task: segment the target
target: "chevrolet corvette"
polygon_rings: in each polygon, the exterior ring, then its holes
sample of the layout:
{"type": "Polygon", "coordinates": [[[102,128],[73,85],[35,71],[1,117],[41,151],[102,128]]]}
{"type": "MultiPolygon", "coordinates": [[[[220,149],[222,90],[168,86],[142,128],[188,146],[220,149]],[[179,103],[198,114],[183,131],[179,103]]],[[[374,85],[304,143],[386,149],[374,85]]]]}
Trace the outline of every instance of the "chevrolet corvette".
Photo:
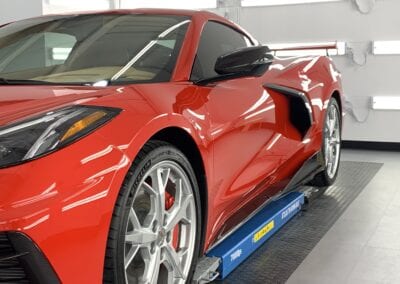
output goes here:
{"type": "Polygon", "coordinates": [[[209,12],[179,10],[139,9],[46,16],[10,23],[0,27],[0,282],[27,283],[189,283],[199,259],[235,230],[264,205],[303,185],[326,187],[334,182],[338,172],[343,111],[341,77],[330,58],[326,56],[279,58],[265,45],[261,45],[243,29],[224,18],[209,12]]]}

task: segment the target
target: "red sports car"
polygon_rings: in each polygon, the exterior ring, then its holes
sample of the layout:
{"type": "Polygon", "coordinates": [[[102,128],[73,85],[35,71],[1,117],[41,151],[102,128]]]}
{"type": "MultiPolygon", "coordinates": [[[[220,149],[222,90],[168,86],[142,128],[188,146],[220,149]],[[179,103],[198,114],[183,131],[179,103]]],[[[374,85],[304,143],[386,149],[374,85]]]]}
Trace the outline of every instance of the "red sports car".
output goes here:
{"type": "Polygon", "coordinates": [[[306,183],[326,187],[334,182],[339,167],[342,111],[341,76],[328,57],[278,58],[237,25],[215,14],[197,11],[139,9],[65,15],[53,15],[11,23],[0,27],[0,282],[75,283],[184,283],[191,279],[198,259],[237,228],[264,204],[306,183]]]}

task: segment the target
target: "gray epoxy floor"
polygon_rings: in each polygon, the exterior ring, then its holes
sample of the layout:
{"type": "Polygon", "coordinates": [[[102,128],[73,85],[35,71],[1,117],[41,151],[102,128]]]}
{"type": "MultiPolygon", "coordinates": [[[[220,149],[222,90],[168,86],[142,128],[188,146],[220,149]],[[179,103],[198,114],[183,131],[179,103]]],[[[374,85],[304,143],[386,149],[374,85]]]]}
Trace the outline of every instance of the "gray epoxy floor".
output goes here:
{"type": "Polygon", "coordinates": [[[381,169],[314,248],[290,277],[287,283],[336,283],[400,283],[400,153],[356,150],[343,150],[342,161],[357,161],[376,162],[384,164],[381,169]]]}
{"type": "Polygon", "coordinates": [[[383,165],[382,163],[377,163],[354,161],[342,161],[337,179],[334,185],[325,189],[313,189],[321,191],[314,195],[309,205],[308,205],[258,249],[243,263],[224,280],[216,283],[226,284],[247,283],[260,284],[271,283],[282,284],[286,282],[297,268],[336,222],[340,217],[359,195],[379,171],[383,165]]]}

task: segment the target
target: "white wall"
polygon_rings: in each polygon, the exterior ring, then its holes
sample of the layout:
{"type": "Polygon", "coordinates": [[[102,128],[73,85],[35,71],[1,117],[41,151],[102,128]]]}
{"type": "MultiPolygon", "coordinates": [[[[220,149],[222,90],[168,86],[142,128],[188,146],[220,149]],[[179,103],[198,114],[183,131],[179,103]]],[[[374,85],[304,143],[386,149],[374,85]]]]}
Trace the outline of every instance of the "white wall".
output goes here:
{"type": "Polygon", "coordinates": [[[352,116],[348,115],[345,120],[344,139],[353,140],[400,142],[400,111],[376,111],[370,110],[370,97],[377,95],[400,95],[400,55],[375,56],[371,54],[371,40],[400,40],[400,0],[381,0],[376,2],[372,11],[368,14],[363,14],[359,12],[354,3],[350,1],[266,7],[243,7],[239,11],[235,8],[219,9],[219,13],[227,15],[238,21],[247,30],[263,43],[338,41],[345,41],[356,47],[355,49],[359,54],[368,53],[365,66],[359,66],[354,63],[350,56],[334,57],[337,67],[342,71],[345,94],[352,103],[359,120],[366,120],[361,123],[356,121],[352,116]]]}
{"type": "Polygon", "coordinates": [[[42,0],[0,0],[0,25],[3,24],[13,21],[33,17],[42,15],[42,0]]]}

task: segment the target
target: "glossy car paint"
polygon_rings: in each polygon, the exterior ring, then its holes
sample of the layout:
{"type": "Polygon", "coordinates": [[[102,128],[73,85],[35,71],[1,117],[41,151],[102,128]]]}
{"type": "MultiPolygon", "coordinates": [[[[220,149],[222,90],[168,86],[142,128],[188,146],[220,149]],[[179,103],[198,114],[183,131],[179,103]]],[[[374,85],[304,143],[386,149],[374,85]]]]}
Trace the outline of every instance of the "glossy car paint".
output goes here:
{"type": "Polygon", "coordinates": [[[144,144],[154,135],[164,129],[174,127],[185,131],[196,144],[201,155],[207,179],[206,190],[208,212],[205,222],[205,238],[204,251],[208,250],[218,239],[242,221],[261,204],[284,188],[294,174],[304,162],[321,148],[323,119],[328,102],[334,92],[341,93],[340,75],[328,57],[317,57],[286,59],[275,59],[268,72],[260,77],[249,77],[223,81],[204,86],[198,86],[188,81],[202,29],[208,20],[218,21],[240,30],[240,28],[223,18],[207,12],[159,10],[133,10],[129,11],[114,11],[108,13],[137,13],[182,14],[193,16],[171,82],[98,88],[94,87],[50,86],[0,86],[0,125],[5,125],[33,115],[72,104],[94,105],[115,107],[123,109],[122,113],[100,129],[69,146],[39,159],[17,166],[0,169],[0,231],[21,231],[30,237],[40,248],[48,259],[63,283],[98,283],[102,282],[105,248],[113,209],[120,187],[133,160],[144,144]],[[280,94],[262,86],[267,82],[304,91],[312,105],[313,124],[304,138],[288,121],[288,101],[280,94]]]}

